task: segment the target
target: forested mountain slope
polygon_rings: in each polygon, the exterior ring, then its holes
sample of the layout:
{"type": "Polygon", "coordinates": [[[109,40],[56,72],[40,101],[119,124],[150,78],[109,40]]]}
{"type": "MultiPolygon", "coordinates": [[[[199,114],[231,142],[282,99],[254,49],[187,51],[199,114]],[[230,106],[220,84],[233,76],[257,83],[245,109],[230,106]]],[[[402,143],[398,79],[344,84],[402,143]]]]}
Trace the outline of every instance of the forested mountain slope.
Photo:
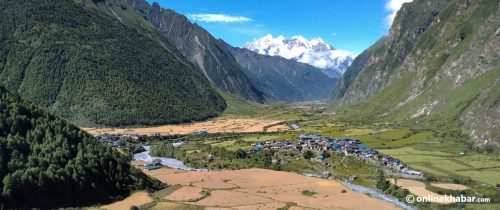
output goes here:
{"type": "Polygon", "coordinates": [[[107,146],[102,144],[76,127],[46,112],[35,106],[23,101],[18,97],[11,94],[0,85],[0,209],[7,208],[45,208],[72,207],[106,201],[127,194],[132,190],[151,185],[155,183],[136,169],[130,167],[128,158],[107,146]]]}
{"type": "Polygon", "coordinates": [[[100,6],[105,1],[92,1],[88,0],[62,1],[51,0],[31,1],[0,0],[0,82],[10,91],[19,93],[22,98],[48,108],[59,116],[69,119],[81,125],[90,125],[101,124],[115,126],[120,125],[174,123],[203,119],[215,116],[223,111],[226,105],[223,99],[211,86],[208,80],[178,52],[176,48],[161,37],[157,31],[139,15],[131,15],[119,17],[115,14],[130,14],[128,6],[116,4],[112,7],[100,6]]]}
{"type": "Polygon", "coordinates": [[[413,2],[404,4],[398,13],[388,35],[357,57],[339,82],[333,94],[333,103],[337,110],[338,116],[345,119],[371,121],[413,121],[430,126],[446,135],[466,134],[477,144],[488,144],[499,145],[500,105],[500,90],[499,86],[500,74],[500,2],[484,0],[452,0],[448,1],[432,0],[414,0],[413,2]]]}
{"type": "Polygon", "coordinates": [[[310,65],[291,60],[278,56],[273,56],[261,55],[247,49],[238,48],[227,45],[231,52],[235,57],[237,61],[242,67],[246,75],[254,81],[257,87],[261,90],[272,100],[289,103],[294,102],[320,100],[327,99],[330,95],[332,90],[335,86],[337,79],[329,77],[319,69],[310,65]]]}
{"type": "Polygon", "coordinates": [[[119,1],[126,2],[134,7],[138,13],[155,26],[163,36],[176,46],[183,55],[196,66],[214,85],[227,92],[244,98],[252,101],[261,102],[265,100],[261,91],[256,88],[251,80],[245,75],[233,56],[223,42],[215,38],[207,31],[196,24],[192,24],[186,17],[172,10],[166,9],[162,9],[156,2],[151,5],[146,0],[121,0],[119,1]]]}

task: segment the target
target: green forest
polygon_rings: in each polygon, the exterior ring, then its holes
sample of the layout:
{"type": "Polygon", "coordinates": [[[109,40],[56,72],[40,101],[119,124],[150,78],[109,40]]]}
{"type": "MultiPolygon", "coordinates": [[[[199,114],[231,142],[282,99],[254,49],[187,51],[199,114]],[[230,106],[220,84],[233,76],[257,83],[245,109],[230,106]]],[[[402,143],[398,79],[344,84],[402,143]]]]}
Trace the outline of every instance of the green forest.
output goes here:
{"type": "Polygon", "coordinates": [[[86,205],[98,202],[105,202],[111,199],[127,195],[131,190],[147,188],[154,189],[162,186],[148,178],[139,171],[129,165],[129,158],[108,146],[102,144],[81,130],[65,121],[46,112],[36,106],[23,101],[0,86],[0,209],[7,208],[50,208],[86,205]]]}
{"type": "MultiPolygon", "coordinates": [[[[194,120],[200,120],[216,116],[226,108],[226,103],[210,84],[208,80],[183,57],[174,46],[156,36],[125,23],[121,20],[98,9],[73,1],[46,0],[38,1],[18,1],[0,0],[0,84],[12,92],[16,92],[24,99],[49,109],[57,115],[80,125],[91,126],[98,125],[119,126],[141,124],[145,125],[188,122],[194,120]]],[[[137,21],[145,21],[138,17],[137,21]]]]}

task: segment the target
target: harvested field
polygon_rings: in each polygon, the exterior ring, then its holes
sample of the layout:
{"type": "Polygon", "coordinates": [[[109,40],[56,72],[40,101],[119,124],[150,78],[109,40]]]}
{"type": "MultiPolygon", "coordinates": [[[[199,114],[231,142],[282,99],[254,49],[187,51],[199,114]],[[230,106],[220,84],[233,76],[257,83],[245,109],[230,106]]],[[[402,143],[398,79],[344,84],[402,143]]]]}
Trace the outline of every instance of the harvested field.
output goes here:
{"type": "Polygon", "coordinates": [[[242,206],[255,204],[270,203],[274,201],[271,199],[242,192],[233,191],[229,190],[216,190],[212,191],[210,196],[192,204],[206,206],[228,207],[237,206],[242,206]]]}
{"type": "Polygon", "coordinates": [[[172,202],[159,202],[149,210],[178,210],[180,209],[185,210],[202,210],[203,208],[196,206],[183,204],[172,202]]]}
{"type": "Polygon", "coordinates": [[[219,209],[223,208],[240,209],[274,209],[286,206],[286,203],[297,203],[296,209],[305,209],[309,208],[320,209],[399,209],[395,205],[368,196],[362,193],[352,191],[342,185],[338,181],[325,180],[317,178],[308,177],[293,173],[260,169],[251,169],[219,171],[191,171],[179,173],[176,169],[163,169],[145,172],[148,174],[168,184],[177,184],[185,186],[174,192],[168,196],[178,196],[183,198],[181,200],[193,195],[193,191],[204,189],[211,192],[209,195],[195,202],[182,202],[185,204],[195,205],[209,209],[219,209]],[[302,194],[302,190],[307,190],[317,193],[312,196],[307,196],[302,194]],[[346,193],[341,192],[346,189],[346,193]]]}
{"type": "Polygon", "coordinates": [[[241,206],[235,207],[235,209],[240,210],[245,210],[266,209],[278,209],[282,208],[286,206],[286,203],[275,202],[271,202],[271,203],[258,204],[245,206],[241,206]]]}
{"type": "Polygon", "coordinates": [[[283,121],[271,120],[249,119],[236,119],[216,118],[207,121],[190,123],[186,124],[168,125],[150,127],[136,128],[81,128],[93,135],[106,134],[129,134],[152,135],[158,134],[162,135],[189,134],[205,129],[210,133],[244,133],[263,132],[265,127],[270,132],[282,131],[289,130],[288,126],[283,124],[283,121]]]}
{"type": "Polygon", "coordinates": [[[101,209],[114,210],[130,209],[131,206],[140,206],[148,203],[153,201],[151,197],[149,196],[147,192],[136,192],[131,195],[125,199],[121,201],[118,201],[109,205],[101,206],[101,209]]]}
{"type": "Polygon", "coordinates": [[[465,185],[449,183],[431,183],[431,185],[437,187],[445,189],[456,190],[465,190],[470,188],[466,186],[465,185]]]}
{"type": "Polygon", "coordinates": [[[193,187],[189,186],[185,186],[180,189],[166,196],[165,199],[169,200],[178,201],[193,201],[197,199],[199,199],[203,197],[203,194],[202,194],[204,190],[201,188],[193,187]]]}
{"type": "MultiPolygon", "coordinates": [[[[397,179],[396,182],[393,178],[388,180],[393,184],[395,184],[400,187],[407,189],[413,194],[417,196],[424,197],[429,196],[429,195],[433,197],[438,197],[443,196],[426,189],[425,184],[419,181],[412,180],[406,179],[397,179]]],[[[451,202],[438,202],[444,204],[448,204],[451,202]]]]}

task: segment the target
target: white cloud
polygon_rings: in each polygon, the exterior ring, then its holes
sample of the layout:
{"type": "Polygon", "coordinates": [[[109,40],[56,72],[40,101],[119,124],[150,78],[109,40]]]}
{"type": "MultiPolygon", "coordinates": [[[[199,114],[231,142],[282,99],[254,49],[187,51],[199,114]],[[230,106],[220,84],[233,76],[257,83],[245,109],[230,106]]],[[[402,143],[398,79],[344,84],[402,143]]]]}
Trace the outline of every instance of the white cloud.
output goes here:
{"type": "Polygon", "coordinates": [[[390,14],[385,17],[385,24],[387,28],[390,28],[395,17],[398,11],[402,6],[403,4],[408,2],[412,2],[414,0],[387,0],[386,4],[385,5],[385,9],[390,12],[388,13],[390,14]]]}
{"type": "Polygon", "coordinates": [[[194,20],[194,21],[207,22],[212,22],[231,23],[238,23],[254,21],[250,18],[241,16],[234,16],[223,14],[207,14],[199,13],[197,14],[190,14],[189,13],[188,18],[194,20]]]}

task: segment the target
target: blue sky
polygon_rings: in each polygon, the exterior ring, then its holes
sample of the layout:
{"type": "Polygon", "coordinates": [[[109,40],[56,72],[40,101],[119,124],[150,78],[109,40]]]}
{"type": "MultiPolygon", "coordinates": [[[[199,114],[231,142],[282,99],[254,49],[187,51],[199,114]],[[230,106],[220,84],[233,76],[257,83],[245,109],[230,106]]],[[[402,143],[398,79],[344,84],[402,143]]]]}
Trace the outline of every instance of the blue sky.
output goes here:
{"type": "Polygon", "coordinates": [[[301,35],[308,39],[315,37],[320,37],[326,42],[339,49],[360,53],[371,45],[388,31],[390,20],[401,4],[401,3],[409,0],[156,0],[162,7],[172,9],[189,17],[191,21],[196,23],[203,27],[216,37],[224,40],[230,44],[241,47],[247,42],[261,37],[269,33],[275,36],[282,35],[289,39],[295,35],[301,35]]]}

